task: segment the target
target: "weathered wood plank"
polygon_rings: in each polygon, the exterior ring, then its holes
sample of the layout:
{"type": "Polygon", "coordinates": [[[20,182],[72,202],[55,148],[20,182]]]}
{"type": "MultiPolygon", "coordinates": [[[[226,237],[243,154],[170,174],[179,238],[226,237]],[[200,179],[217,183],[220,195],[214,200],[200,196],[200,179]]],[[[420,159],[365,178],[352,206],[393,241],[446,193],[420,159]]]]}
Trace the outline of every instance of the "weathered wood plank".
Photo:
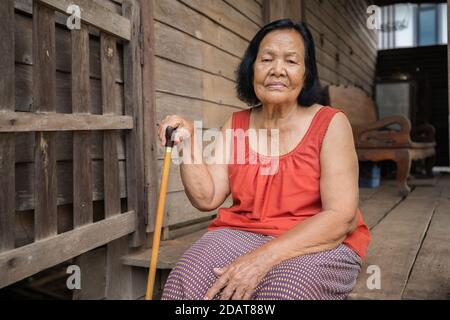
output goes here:
{"type": "Polygon", "coordinates": [[[450,199],[448,196],[450,190],[444,190],[448,193],[441,198],[435,212],[413,268],[405,290],[401,299],[430,300],[450,300],[450,234],[449,230],[450,222],[450,199]]]}
{"type": "Polygon", "coordinates": [[[126,0],[123,5],[123,15],[131,20],[131,41],[124,45],[124,80],[125,78],[124,91],[125,114],[132,117],[136,123],[134,129],[126,133],[127,173],[127,183],[128,197],[127,201],[128,209],[135,211],[137,215],[136,222],[136,230],[131,239],[131,246],[137,247],[143,244],[145,240],[145,221],[146,215],[144,203],[145,199],[144,178],[143,174],[144,172],[144,132],[142,89],[141,46],[140,43],[141,17],[139,2],[126,0]]]}
{"type": "MultiPolygon", "coordinates": [[[[15,133],[16,139],[16,164],[21,163],[29,163],[35,161],[33,156],[35,140],[33,131],[29,133],[15,133]]],[[[73,133],[68,131],[63,132],[57,132],[56,151],[56,157],[57,161],[73,161],[73,133]]],[[[91,131],[91,160],[99,160],[103,159],[103,131],[91,131]]],[[[119,160],[125,160],[125,150],[124,152],[125,144],[124,137],[122,134],[118,147],[119,160]]]]}
{"type": "Polygon", "coordinates": [[[155,30],[155,53],[158,57],[166,59],[198,69],[220,76],[224,77],[229,80],[235,81],[235,71],[240,63],[240,59],[226,52],[175,29],[156,21],[154,26],[155,30]]]}
{"type": "MultiPolygon", "coordinates": [[[[117,147],[118,131],[111,131],[109,132],[104,132],[104,139],[103,143],[104,153],[104,170],[105,216],[109,217],[120,213],[119,179],[118,156],[117,147]]],[[[102,33],[101,35],[102,91],[103,114],[119,114],[114,100],[115,96],[110,94],[110,90],[114,85],[114,71],[113,58],[116,53],[116,42],[113,37],[102,33]]]]}
{"type": "Polygon", "coordinates": [[[143,58],[142,75],[143,95],[143,107],[144,145],[144,158],[145,200],[147,215],[147,223],[146,232],[150,231],[154,224],[154,216],[156,212],[158,185],[158,175],[156,167],[156,152],[158,143],[156,140],[157,135],[156,124],[155,80],[155,60],[154,56],[155,48],[154,16],[156,13],[157,4],[161,4],[167,2],[157,1],[141,1],[141,16],[147,16],[149,19],[142,19],[143,36],[142,51],[143,58]]]}
{"type": "Polygon", "coordinates": [[[106,9],[97,3],[87,0],[37,0],[40,2],[52,8],[60,11],[66,14],[66,11],[71,4],[75,4],[79,6],[81,10],[81,20],[103,31],[111,34],[125,40],[131,40],[131,28],[130,21],[127,19],[106,9]]]}
{"type": "Polygon", "coordinates": [[[233,55],[238,58],[242,57],[248,45],[248,41],[239,36],[222,26],[209,19],[203,15],[176,0],[167,0],[163,1],[153,1],[154,11],[154,15],[155,21],[161,22],[175,28],[180,31],[188,34],[198,39],[208,43],[220,49],[233,55]]]}
{"type": "Polygon", "coordinates": [[[133,120],[132,116],[104,115],[78,114],[65,114],[45,112],[32,113],[20,112],[4,112],[0,111],[0,132],[24,132],[47,131],[75,131],[98,130],[108,130],[133,129],[133,120]]]}
{"type": "MultiPolygon", "coordinates": [[[[15,18],[16,22],[15,27],[15,35],[16,39],[15,50],[15,60],[17,64],[33,65],[32,50],[32,16],[16,13],[15,18]]],[[[71,73],[71,67],[72,49],[70,31],[65,24],[63,26],[56,24],[56,36],[55,41],[57,50],[56,55],[56,70],[66,73],[71,73]]],[[[101,75],[100,54],[100,42],[98,36],[90,35],[89,44],[90,75],[91,79],[100,79],[101,75]]],[[[114,62],[116,73],[115,77],[117,83],[123,83],[123,51],[119,50],[114,62]]]]}
{"type": "Polygon", "coordinates": [[[303,0],[286,0],[282,1],[274,0],[266,0],[264,2],[265,20],[267,23],[275,20],[287,18],[291,19],[296,22],[302,20],[303,10],[303,0]]]}
{"type": "MultiPolygon", "coordinates": [[[[76,228],[93,222],[92,175],[91,150],[91,136],[90,132],[82,131],[73,133],[73,162],[74,202],[73,214],[74,226],[76,228]]],[[[72,30],[72,107],[73,113],[89,113],[91,103],[89,85],[89,35],[87,26],[82,25],[81,30],[72,30]]]]}
{"type": "Polygon", "coordinates": [[[258,25],[248,19],[226,3],[222,1],[212,1],[190,0],[180,0],[181,2],[194,9],[202,13],[218,24],[232,31],[237,35],[248,41],[252,39],[259,29],[258,25]]]}
{"type": "Polygon", "coordinates": [[[363,201],[360,206],[361,211],[365,222],[370,229],[374,227],[397,205],[402,201],[402,197],[398,195],[397,188],[395,184],[385,182],[379,189],[372,197],[363,201]]]}
{"type": "MultiPolygon", "coordinates": [[[[105,217],[112,217],[121,213],[119,182],[119,176],[117,144],[119,135],[117,131],[104,132],[103,140],[104,154],[104,173],[105,217]]],[[[114,57],[117,53],[116,39],[102,32],[100,37],[101,47],[102,92],[103,114],[118,114],[119,112],[115,106],[114,95],[110,95],[110,90],[114,85],[114,66],[113,61],[114,57]]],[[[117,261],[120,254],[126,252],[128,244],[124,239],[119,239],[107,244],[106,263],[106,283],[105,294],[106,298],[116,298],[121,295],[118,287],[126,285],[122,272],[123,267],[117,261]]],[[[136,225],[133,225],[134,232],[136,225]]]]}
{"type": "MultiPolygon", "coordinates": [[[[29,112],[33,110],[33,98],[32,89],[33,67],[29,65],[16,64],[16,111],[29,112]]],[[[69,74],[57,71],[56,74],[56,112],[61,113],[71,113],[71,75],[69,74]]],[[[91,109],[91,113],[99,115],[102,114],[102,107],[101,84],[100,80],[91,78],[91,98],[92,102],[91,109]]],[[[118,110],[123,110],[123,85],[116,83],[115,87],[111,89],[111,94],[114,94],[118,110]]]]}
{"type": "Polygon", "coordinates": [[[0,254],[0,288],[21,280],[40,271],[70,259],[128,234],[134,231],[135,223],[135,212],[128,212],[123,214],[108,218],[104,220],[55,236],[0,254]]]}
{"type": "MultiPolygon", "coordinates": [[[[33,8],[33,47],[34,73],[33,91],[34,103],[33,107],[35,111],[51,112],[55,110],[56,83],[55,70],[55,34],[54,11],[35,2],[33,8]]],[[[41,240],[53,236],[57,234],[57,194],[55,136],[55,132],[36,132],[35,155],[35,240],[41,240]]]]}
{"type": "Polygon", "coordinates": [[[440,193],[440,189],[434,188],[417,187],[410,196],[394,209],[376,227],[372,229],[372,241],[369,247],[368,252],[355,288],[349,296],[352,299],[401,299],[403,291],[406,285],[409,273],[413,266],[417,254],[429,225],[432,216],[440,193]],[[381,274],[381,289],[376,289],[370,290],[367,286],[367,280],[370,274],[366,273],[367,268],[372,265],[379,266],[381,274]]]}
{"type": "MultiPolygon", "coordinates": [[[[15,170],[14,166],[15,158],[15,149],[14,134],[0,134],[0,184],[2,187],[2,192],[0,192],[0,252],[14,248],[14,235],[15,214],[14,210],[15,204],[15,170]]],[[[14,80],[15,76],[14,63],[14,47],[15,39],[13,30],[15,22],[14,17],[14,0],[7,0],[0,3],[0,70],[2,74],[0,78],[0,112],[6,110],[13,111],[15,106],[15,91],[14,80]]]]}
{"type": "Polygon", "coordinates": [[[231,6],[251,20],[256,24],[261,27],[264,23],[263,18],[262,7],[253,0],[224,0],[225,2],[231,6]]]}
{"type": "MultiPolygon", "coordinates": [[[[32,163],[16,164],[16,210],[21,211],[35,209],[34,186],[34,166],[32,163]]],[[[57,205],[73,203],[73,174],[72,163],[68,161],[57,162],[57,172],[58,188],[57,205]]],[[[103,161],[94,160],[92,163],[92,168],[93,200],[95,201],[104,199],[103,165],[103,161]]],[[[126,183],[125,179],[126,175],[125,165],[125,161],[119,161],[119,179],[120,197],[123,198],[127,197],[126,190],[126,183]]]]}
{"type": "Polygon", "coordinates": [[[246,105],[236,97],[235,88],[235,82],[208,73],[160,58],[156,58],[155,78],[159,80],[155,83],[157,92],[161,92],[174,94],[186,97],[190,97],[210,102],[228,106],[244,108],[246,105]],[[217,92],[221,93],[219,96],[217,92]]]}

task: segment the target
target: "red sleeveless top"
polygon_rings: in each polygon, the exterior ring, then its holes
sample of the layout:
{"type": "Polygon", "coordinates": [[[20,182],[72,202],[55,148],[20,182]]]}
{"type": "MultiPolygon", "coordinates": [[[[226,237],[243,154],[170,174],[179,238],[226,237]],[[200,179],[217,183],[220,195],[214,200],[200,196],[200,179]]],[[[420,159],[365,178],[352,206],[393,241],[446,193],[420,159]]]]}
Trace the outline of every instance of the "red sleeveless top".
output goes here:
{"type": "MultiPolygon", "coordinates": [[[[221,228],[230,228],[268,235],[276,237],[286,232],[302,221],[322,211],[320,192],[320,151],[323,140],[330,122],[335,114],[342,111],[334,108],[323,106],[315,115],[304,137],[292,151],[278,157],[272,157],[258,154],[249,147],[248,135],[233,134],[232,145],[233,143],[231,162],[228,166],[228,173],[233,203],[230,208],[220,207],[216,219],[208,226],[208,230],[213,230],[221,228]],[[245,145],[245,151],[238,156],[237,148],[239,144],[245,145]]],[[[358,221],[356,230],[347,236],[344,243],[352,249],[364,260],[367,248],[371,238],[369,230],[363,220],[361,212],[358,208],[358,221]]],[[[245,133],[249,127],[250,109],[233,113],[232,120],[232,129],[242,129],[245,133]]]]}

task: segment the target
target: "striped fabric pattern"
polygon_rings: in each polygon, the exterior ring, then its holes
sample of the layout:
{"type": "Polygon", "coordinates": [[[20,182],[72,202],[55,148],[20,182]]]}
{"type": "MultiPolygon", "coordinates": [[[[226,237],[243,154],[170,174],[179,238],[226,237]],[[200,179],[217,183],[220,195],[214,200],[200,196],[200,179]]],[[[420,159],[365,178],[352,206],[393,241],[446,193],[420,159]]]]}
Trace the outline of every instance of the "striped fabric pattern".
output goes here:
{"type": "MultiPolygon", "coordinates": [[[[344,243],[332,250],[306,255],[286,260],[274,267],[263,279],[257,287],[251,300],[344,300],[355,286],[357,277],[361,269],[361,260],[357,254],[344,243]]],[[[227,228],[223,228],[208,232],[184,253],[170,274],[163,291],[162,300],[201,300],[217,278],[212,268],[221,268],[227,266],[239,257],[250,252],[274,238],[275,237],[227,228]]],[[[219,299],[218,295],[213,299],[219,299]]]]}

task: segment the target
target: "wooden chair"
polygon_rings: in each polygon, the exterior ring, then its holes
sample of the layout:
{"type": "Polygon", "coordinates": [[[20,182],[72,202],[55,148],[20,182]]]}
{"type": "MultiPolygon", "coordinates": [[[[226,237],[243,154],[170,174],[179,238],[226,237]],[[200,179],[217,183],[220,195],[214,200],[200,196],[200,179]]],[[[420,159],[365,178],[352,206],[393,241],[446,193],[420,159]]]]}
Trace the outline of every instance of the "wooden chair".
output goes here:
{"type": "Polygon", "coordinates": [[[327,87],[328,104],[335,108],[342,109],[346,114],[352,126],[356,150],[359,161],[375,161],[392,160],[396,162],[397,169],[396,178],[399,192],[402,196],[406,196],[410,191],[407,181],[409,174],[412,160],[426,159],[427,167],[427,172],[431,175],[431,170],[434,163],[435,153],[434,128],[430,125],[424,125],[416,130],[421,132],[421,142],[413,142],[411,139],[411,123],[406,117],[399,115],[378,119],[376,106],[370,97],[361,89],[353,87],[336,86],[332,85],[327,87]],[[392,124],[400,126],[400,130],[391,129],[392,124]]]}

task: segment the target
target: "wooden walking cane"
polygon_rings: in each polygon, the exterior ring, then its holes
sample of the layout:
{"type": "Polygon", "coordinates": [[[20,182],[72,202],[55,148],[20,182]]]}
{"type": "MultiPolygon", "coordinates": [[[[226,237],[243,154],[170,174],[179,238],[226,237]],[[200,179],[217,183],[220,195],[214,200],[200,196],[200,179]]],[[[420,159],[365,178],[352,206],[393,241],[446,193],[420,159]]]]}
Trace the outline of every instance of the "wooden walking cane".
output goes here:
{"type": "Polygon", "coordinates": [[[168,126],[165,133],[166,140],[161,182],[160,187],[154,230],[154,234],[153,241],[148,278],[146,296],[146,300],[152,300],[154,288],[157,264],[158,254],[160,242],[161,232],[163,221],[166,196],[168,183],[169,171],[170,167],[172,150],[174,143],[172,139],[172,135],[176,128],[168,126]]]}

